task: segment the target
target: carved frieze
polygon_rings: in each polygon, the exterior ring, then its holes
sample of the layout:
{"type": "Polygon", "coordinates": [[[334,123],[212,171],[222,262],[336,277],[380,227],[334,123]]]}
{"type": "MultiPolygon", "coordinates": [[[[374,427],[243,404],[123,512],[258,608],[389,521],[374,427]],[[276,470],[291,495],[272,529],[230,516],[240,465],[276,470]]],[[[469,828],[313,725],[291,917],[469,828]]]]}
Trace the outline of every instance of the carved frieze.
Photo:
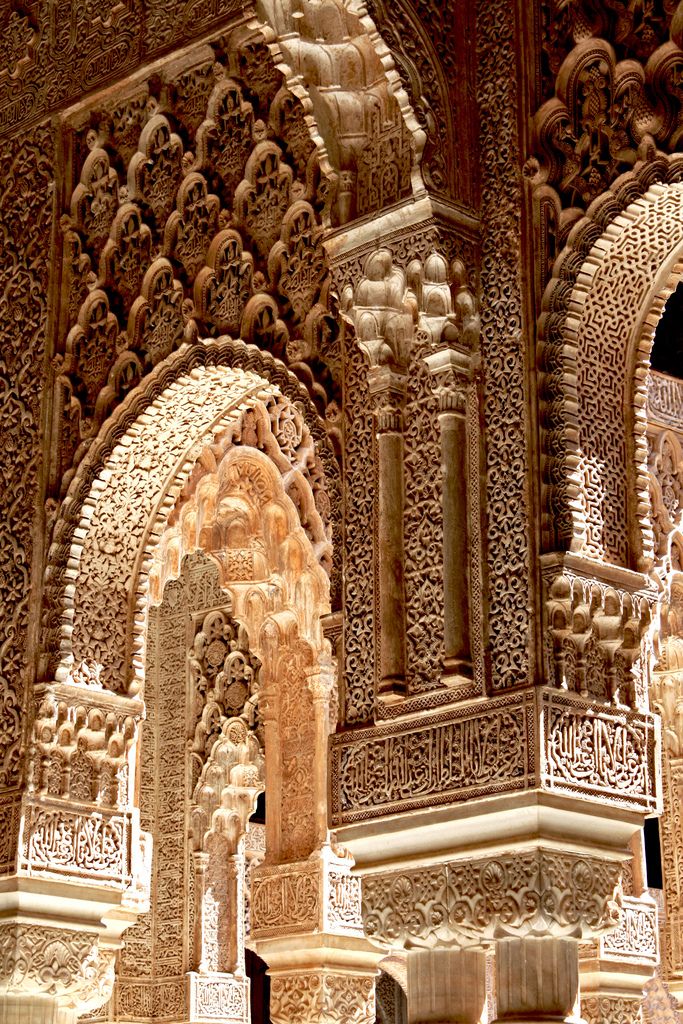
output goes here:
{"type": "Polygon", "coordinates": [[[412,808],[459,801],[500,792],[538,787],[569,794],[608,800],[650,811],[657,806],[657,754],[659,739],[658,719],[651,715],[596,706],[558,691],[547,690],[450,710],[415,723],[387,725],[331,738],[331,819],[334,824],[351,823],[412,808]],[[535,762],[535,749],[541,749],[540,765],[535,762]]]}
{"type": "Polygon", "coordinates": [[[5,388],[0,406],[0,479],[4,496],[3,514],[0,518],[0,563],[3,567],[0,585],[0,603],[4,609],[0,622],[0,788],[16,789],[20,779],[22,708],[26,706],[25,685],[30,673],[27,634],[31,603],[29,583],[34,549],[36,509],[41,505],[39,478],[41,455],[40,400],[46,344],[49,260],[45,259],[46,240],[50,237],[53,215],[53,139],[51,126],[44,126],[0,148],[0,215],[3,253],[0,271],[0,311],[5,330],[0,355],[0,379],[11,384],[5,388]],[[21,464],[21,486],[16,472],[21,464]]]}
{"type": "Polygon", "coordinates": [[[277,972],[271,980],[270,1015],[273,1024],[313,1024],[318,1021],[324,1021],[328,1024],[372,1024],[375,1020],[375,1004],[374,979],[372,975],[360,976],[350,973],[339,973],[329,970],[302,970],[286,975],[277,972]]]}
{"type": "Polygon", "coordinates": [[[683,419],[683,381],[669,375],[650,370],[647,380],[647,411],[648,421],[654,421],[665,426],[678,427],[683,419]]]}
{"type": "Polygon", "coordinates": [[[659,960],[657,905],[651,898],[641,899],[629,896],[623,896],[620,919],[618,927],[600,938],[600,957],[606,960],[648,962],[656,964],[659,960]]]}
{"type": "Polygon", "coordinates": [[[63,805],[51,805],[45,801],[38,805],[26,802],[24,816],[24,844],[20,856],[19,871],[32,874],[40,872],[46,875],[83,877],[125,888],[131,881],[130,851],[132,835],[131,815],[66,810],[63,805]]]}
{"type": "Polygon", "coordinates": [[[211,1020],[215,1019],[223,1024],[243,1024],[249,1021],[249,990],[248,981],[227,975],[212,974],[204,975],[192,972],[188,975],[189,998],[189,1014],[192,1019],[203,1020],[211,1020]]]}
{"type": "Polygon", "coordinates": [[[631,998],[616,996],[599,995],[601,996],[589,996],[581,1000],[581,1014],[588,1024],[601,1024],[605,1021],[610,1021],[610,1024],[641,1024],[642,1020],[640,998],[631,998]]]}
{"type": "Polygon", "coordinates": [[[292,865],[269,869],[264,867],[255,869],[252,875],[251,906],[251,930],[254,938],[314,930],[321,925],[321,880],[320,867],[316,862],[308,865],[292,865]]]}
{"type": "Polygon", "coordinates": [[[525,788],[533,781],[533,703],[528,697],[487,703],[476,708],[458,709],[409,725],[386,727],[333,737],[331,751],[331,811],[334,824],[390,813],[399,807],[406,809],[513,789],[525,788]]]}
{"type": "Polygon", "coordinates": [[[657,806],[659,737],[659,721],[657,717],[623,710],[581,706],[556,691],[546,691],[543,696],[544,750],[541,771],[541,784],[552,790],[572,792],[655,810],[657,806]]]}

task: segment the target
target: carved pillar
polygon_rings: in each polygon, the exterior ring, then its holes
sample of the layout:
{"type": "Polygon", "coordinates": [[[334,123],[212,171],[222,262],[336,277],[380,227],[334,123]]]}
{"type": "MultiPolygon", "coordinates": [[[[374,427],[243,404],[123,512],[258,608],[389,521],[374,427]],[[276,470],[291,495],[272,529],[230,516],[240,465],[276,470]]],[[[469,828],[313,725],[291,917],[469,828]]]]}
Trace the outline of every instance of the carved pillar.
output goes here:
{"type": "Polygon", "coordinates": [[[368,387],[374,406],[377,441],[378,517],[375,553],[378,590],[375,596],[379,609],[378,663],[377,696],[384,702],[394,702],[406,694],[406,620],[404,538],[404,509],[405,501],[403,412],[406,400],[407,380],[417,312],[415,295],[407,287],[405,271],[394,265],[390,249],[378,249],[366,259],[363,279],[354,287],[348,285],[344,292],[342,305],[355,328],[358,344],[368,360],[368,387]]]}
{"type": "Polygon", "coordinates": [[[380,630],[380,675],[377,694],[385,699],[400,696],[405,692],[405,615],[403,510],[404,512],[404,452],[402,408],[405,400],[405,376],[393,372],[387,367],[372,367],[369,376],[370,391],[376,401],[376,423],[378,447],[379,505],[378,540],[380,630]]]}
{"type": "Polygon", "coordinates": [[[471,355],[465,348],[442,348],[425,358],[433,379],[433,387],[439,399],[440,411],[443,530],[444,632],[444,681],[462,676],[472,676],[469,617],[469,528],[466,413],[467,407],[467,388],[471,375],[471,355]]]}
{"type": "Polygon", "coordinates": [[[410,950],[407,955],[407,976],[408,1024],[446,1024],[478,1024],[485,1019],[487,1000],[486,969],[486,954],[483,949],[436,948],[431,950],[423,949],[410,950]]]}
{"type": "Polygon", "coordinates": [[[640,896],[624,896],[618,929],[599,938],[588,946],[582,946],[581,973],[581,1012],[589,1024],[596,1024],[605,1020],[628,1024],[641,1021],[641,1008],[644,989],[654,976],[658,961],[658,919],[656,902],[646,893],[640,896]]]}
{"type": "Polygon", "coordinates": [[[200,851],[193,854],[195,877],[196,906],[195,915],[195,933],[194,937],[195,949],[194,959],[199,973],[204,973],[210,969],[205,957],[206,946],[204,937],[207,926],[205,919],[207,912],[207,906],[205,898],[206,882],[208,870],[209,857],[206,852],[200,851]]]}
{"type": "Polygon", "coordinates": [[[208,842],[209,852],[195,853],[196,929],[195,935],[197,972],[202,973],[215,972],[244,974],[244,893],[245,859],[243,853],[230,854],[222,836],[210,836],[208,842]]]}
{"type": "Polygon", "coordinates": [[[226,949],[226,963],[225,970],[241,976],[245,974],[245,891],[245,882],[246,862],[241,842],[239,852],[228,858],[226,865],[227,895],[227,923],[228,927],[226,949]]]}
{"type": "Polygon", "coordinates": [[[360,879],[352,875],[350,859],[337,856],[328,845],[321,853],[305,862],[275,865],[261,865],[253,870],[251,892],[251,935],[258,953],[268,963],[271,980],[271,999],[270,1014],[273,1024],[375,1024],[374,981],[382,954],[368,943],[362,933],[360,879]]]}

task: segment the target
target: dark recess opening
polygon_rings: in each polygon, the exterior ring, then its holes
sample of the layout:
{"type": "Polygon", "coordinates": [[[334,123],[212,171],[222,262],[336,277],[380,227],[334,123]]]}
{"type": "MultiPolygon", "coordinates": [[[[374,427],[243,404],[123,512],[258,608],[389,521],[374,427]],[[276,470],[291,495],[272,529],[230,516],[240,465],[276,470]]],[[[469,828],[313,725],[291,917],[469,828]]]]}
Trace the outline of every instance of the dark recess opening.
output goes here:
{"type": "Polygon", "coordinates": [[[245,954],[247,976],[250,980],[250,996],[251,1024],[270,1024],[269,1008],[270,992],[270,979],[267,973],[267,965],[257,954],[250,949],[246,949],[245,954]]]}
{"type": "Polygon", "coordinates": [[[253,822],[257,824],[265,824],[266,805],[265,796],[265,790],[259,793],[257,800],[256,808],[250,819],[253,822]]]}
{"type": "Polygon", "coordinates": [[[663,313],[656,328],[650,362],[651,368],[678,378],[683,378],[683,282],[681,282],[666,302],[663,313]]]}
{"type": "Polygon", "coordinates": [[[644,828],[644,837],[646,872],[646,882],[648,888],[663,889],[663,882],[659,828],[659,820],[655,818],[645,819],[644,828]]]}

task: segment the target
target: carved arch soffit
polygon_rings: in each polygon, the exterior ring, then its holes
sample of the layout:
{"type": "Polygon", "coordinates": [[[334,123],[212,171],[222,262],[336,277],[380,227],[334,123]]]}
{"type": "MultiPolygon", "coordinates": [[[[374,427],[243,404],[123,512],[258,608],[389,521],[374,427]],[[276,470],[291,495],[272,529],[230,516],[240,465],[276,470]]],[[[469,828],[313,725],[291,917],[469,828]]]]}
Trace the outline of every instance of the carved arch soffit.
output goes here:
{"type": "Polygon", "coordinates": [[[331,572],[333,600],[338,588],[338,571],[332,562],[332,551],[339,552],[339,485],[337,464],[323,426],[314,414],[302,385],[268,354],[227,338],[178,352],[159,367],[117,410],[84,460],[64,502],[49,555],[46,583],[44,677],[85,682],[98,664],[97,676],[108,688],[121,692],[137,692],[144,669],[144,636],[149,576],[156,545],[172,515],[176,500],[193,492],[206,474],[216,470],[224,454],[236,446],[262,457],[281,483],[282,500],[298,523],[301,535],[309,539],[323,577],[331,572]]]}
{"type": "Polygon", "coordinates": [[[683,244],[683,187],[680,182],[683,163],[679,154],[652,164],[643,163],[597,200],[569,234],[567,245],[555,263],[552,278],[545,291],[539,326],[545,496],[544,543],[547,549],[565,549],[597,559],[648,572],[654,558],[645,432],[646,382],[654,331],[666,296],[675,288],[677,255],[683,244]],[[620,300],[626,288],[630,297],[628,304],[620,300]]]}

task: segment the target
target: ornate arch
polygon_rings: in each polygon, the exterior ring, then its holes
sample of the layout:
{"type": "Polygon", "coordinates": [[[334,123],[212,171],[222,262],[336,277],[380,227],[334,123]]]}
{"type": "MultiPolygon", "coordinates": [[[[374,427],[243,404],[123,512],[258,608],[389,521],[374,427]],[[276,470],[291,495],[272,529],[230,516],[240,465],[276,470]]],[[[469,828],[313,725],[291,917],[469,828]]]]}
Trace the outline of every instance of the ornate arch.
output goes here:
{"type": "Polygon", "coordinates": [[[136,692],[142,677],[148,576],[155,544],[198,459],[216,459],[211,446],[237,444],[262,448],[275,463],[300,507],[303,526],[313,538],[319,558],[331,569],[332,539],[331,512],[334,502],[327,493],[325,466],[332,453],[299,384],[271,359],[237,342],[221,340],[177,352],[117,410],[75,477],[57,527],[47,577],[61,654],[55,677],[64,681],[82,673],[96,673],[109,688],[122,692],[136,692]],[[99,609],[97,595],[111,585],[106,609],[99,609]],[[265,376],[238,367],[240,362],[263,367],[265,376]],[[300,498],[309,486],[309,500],[300,498]]]}
{"type": "Polygon", "coordinates": [[[648,174],[640,186],[636,175],[626,176],[616,189],[595,201],[591,216],[579,222],[570,235],[569,245],[558,259],[544,298],[539,331],[543,377],[544,470],[548,516],[546,542],[599,560],[647,570],[653,562],[643,412],[646,401],[646,377],[654,329],[667,295],[675,288],[678,256],[683,242],[683,188],[677,181],[677,161],[672,167],[673,183],[649,185],[640,197],[623,206],[624,200],[648,184],[648,174]]]}

